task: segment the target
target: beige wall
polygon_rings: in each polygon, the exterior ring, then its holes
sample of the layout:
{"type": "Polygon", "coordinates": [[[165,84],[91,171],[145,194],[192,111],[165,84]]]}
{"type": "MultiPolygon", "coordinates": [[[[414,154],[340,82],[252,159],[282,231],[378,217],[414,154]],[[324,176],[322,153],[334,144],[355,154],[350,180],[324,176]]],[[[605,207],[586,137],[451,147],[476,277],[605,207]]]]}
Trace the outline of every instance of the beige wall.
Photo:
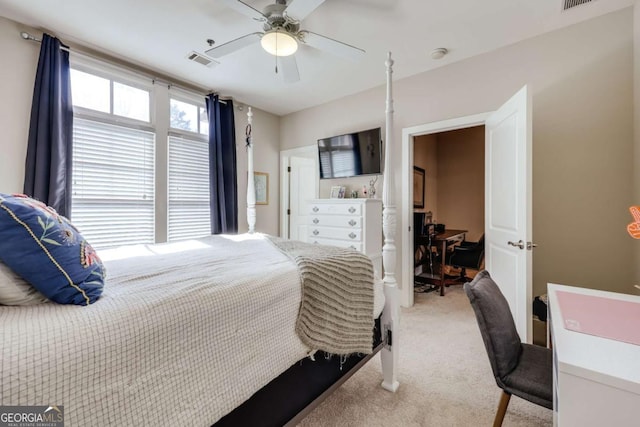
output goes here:
{"type": "Polygon", "coordinates": [[[437,133],[438,193],[438,215],[435,219],[450,229],[464,229],[469,230],[465,237],[470,241],[477,241],[484,232],[484,179],[485,175],[484,166],[484,126],[437,133]]]}
{"type": "Polygon", "coordinates": [[[484,232],[484,126],[470,128],[419,136],[414,139],[414,165],[425,169],[425,208],[413,211],[431,211],[435,222],[444,223],[448,229],[468,229],[466,240],[477,241],[484,232]]]}
{"type": "Polygon", "coordinates": [[[431,134],[419,136],[414,138],[414,165],[419,167],[425,170],[425,207],[422,209],[414,208],[414,211],[423,212],[431,211],[433,220],[439,219],[438,212],[438,191],[439,187],[438,182],[438,148],[436,134],[431,134]]]}
{"type": "MultiPolygon", "coordinates": [[[[635,122],[634,131],[635,150],[634,155],[634,196],[631,202],[632,205],[640,205],[640,0],[637,0],[634,7],[634,69],[634,124],[635,122]]],[[[635,275],[635,283],[640,286],[640,240],[634,243],[635,248],[634,255],[634,263],[636,268],[635,275]]],[[[640,290],[635,292],[640,294],[640,290]]]]}
{"type": "MultiPolygon", "coordinates": [[[[495,110],[522,86],[528,84],[533,98],[533,237],[538,246],[533,256],[534,295],[545,292],[547,281],[632,293],[635,274],[633,246],[625,231],[633,184],[633,18],[632,9],[626,9],[590,21],[530,39],[492,52],[398,81],[394,83],[395,133],[391,148],[396,152],[396,199],[400,202],[401,131],[406,127],[495,110]]],[[[286,116],[281,119],[281,150],[310,144],[328,134],[339,134],[352,129],[379,126],[384,122],[385,89],[381,86],[364,92],[286,116]]],[[[396,246],[400,247],[406,230],[400,230],[398,221],[396,246]]],[[[400,214],[411,207],[398,206],[400,214]]],[[[380,84],[384,82],[384,71],[381,67],[380,84]]]]}
{"type": "Polygon", "coordinates": [[[0,68],[0,90],[3,100],[0,104],[0,128],[3,134],[0,140],[0,192],[11,193],[23,191],[25,159],[28,134],[29,120],[39,47],[36,43],[29,43],[20,38],[20,33],[25,27],[4,18],[0,17],[0,50],[2,57],[0,68]]]}
{"type": "MultiPolygon", "coordinates": [[[[0,140],[0,192],[21,192],[23,187],[26,150],[32,94],[39,52],[39,44],[25,41],[20,38],[20,31],[25,30],[35,35],[41,34],[39,31],[0,17],[0,51],[3,55],[0,71],[0,91],[3,95],[4,102],[0,103],[0,126],[3,130],[3,136],[0,140]]],[[[279,117],[261,110],[254,109],[255,170],[269,173],[269,204],[257,206],[257,231],[277,235],[279,226],[278,215],[279,188],[278,183],[279,135],[279,117]]],[[[246,216],[246,188],[247,176],[245,140],[244,136],[247,119],[245,106],[243,112],[235,110],[237,146],[239,231],[247,231],[246,216]]],[[[158,138],[157,174],[159,182],[157,202],[157,226],[156,237],[159,242],[166,239],[166,189],[166,136],[161,135],[162,129],[167,130],[167,124],[158,123],[158,138]]],[[[157,75],[158,73],[115,60],[119,65],[129,66],[149,75],[157,75]]],[[[163,87],[156,95],[168,99],[168,91],[163,87]]],[[[93,55],[100,56],[100,53],[94,51],[93,55]]],[[[199,89],[204,93],[206,89],[199,89]]]]}

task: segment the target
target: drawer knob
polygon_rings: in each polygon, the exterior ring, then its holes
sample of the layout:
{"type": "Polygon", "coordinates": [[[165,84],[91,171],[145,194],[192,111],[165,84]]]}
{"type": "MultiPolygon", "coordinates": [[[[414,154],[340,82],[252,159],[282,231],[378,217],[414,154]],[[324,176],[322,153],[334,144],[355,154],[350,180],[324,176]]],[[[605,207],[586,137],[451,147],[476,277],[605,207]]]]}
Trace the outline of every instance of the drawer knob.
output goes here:
{"type": "Polygon", "coordinates": [[[313,221],[314,224],[318,224],[319,220],[318,218],[314,218],[313,221]]]}
{"type": "Polygon", "coordinates": [[[353,206],[348,209],[349,213],[354,213],[356,210],[353,206]]]}
{"type": "Polygon", "coordinates": [[[316,229],[317,230],[313,230],[313,234],[317,236],[319,233],[320,232],[316,229]]]}
{"type": "Polygon", "coordinates": [[[351,245],[350,248],[354,250],[356,250],[356,247],[353,245],[351,245]]]}
{"type": "Polygon", "coordinates": [[[352,219],[352,220],[349,221],[349,225],[354,226],[358,223],[356,221],[352,219]]]}
{"type": "Polygon", "coordinates": [[[352,232],[352,233],[349,234],[349,237],[353,239],[357,237],[357,236],[356,234],[352,232]]]}
{"type": "Polygon", "coordinates": [[[314,211],[312,212],[318,212],[319,210],[320,209],[316,206],[314,206],[312,210],[314,211]]]}

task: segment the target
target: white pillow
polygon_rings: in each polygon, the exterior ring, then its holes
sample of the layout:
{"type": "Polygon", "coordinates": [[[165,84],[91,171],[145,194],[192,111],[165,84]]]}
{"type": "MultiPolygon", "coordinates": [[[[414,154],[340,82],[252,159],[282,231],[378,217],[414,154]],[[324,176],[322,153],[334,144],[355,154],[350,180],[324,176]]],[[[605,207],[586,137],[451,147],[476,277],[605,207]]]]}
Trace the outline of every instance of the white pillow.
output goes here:
{"type": "Polygon", "coordinates": [[[43,303],[49,300],[36,289],[23,279],[17,275],[4,263],[0,262],[0,305],[31,305],[43,303]]]}

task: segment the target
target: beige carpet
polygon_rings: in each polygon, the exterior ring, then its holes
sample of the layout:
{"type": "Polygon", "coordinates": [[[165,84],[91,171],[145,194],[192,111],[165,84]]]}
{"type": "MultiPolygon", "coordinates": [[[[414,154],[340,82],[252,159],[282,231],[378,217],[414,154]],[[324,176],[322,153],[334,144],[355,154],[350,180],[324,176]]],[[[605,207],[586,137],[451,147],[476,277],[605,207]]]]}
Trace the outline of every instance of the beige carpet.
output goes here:
{"type": "MultiPolygon", "coordinates": [[[[500,394],[500,390],[495,383],[473,312],[460,285],[447,288],[445,297],[438,296],[436,292],[416,295],[416,304],[411,309],[403,309],[401,323],[401,356],[399,362],[399,375],[400,389],[394,394],[380,388],[382,378],[379,354],[374,358],[302,421],[299,425],[305,427],[330,426],[491,426],[493,421],[500,394]]],[[[503,426],[552,426],[552,412],[514,396],[509,405],[503,426]]]]}

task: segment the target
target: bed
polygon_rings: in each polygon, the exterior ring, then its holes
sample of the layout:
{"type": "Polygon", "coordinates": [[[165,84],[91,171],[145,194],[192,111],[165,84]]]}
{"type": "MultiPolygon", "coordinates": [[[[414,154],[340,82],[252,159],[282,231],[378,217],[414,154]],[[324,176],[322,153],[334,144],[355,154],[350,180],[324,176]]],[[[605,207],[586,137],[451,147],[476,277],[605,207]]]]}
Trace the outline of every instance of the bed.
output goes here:
{"type": "MultiPolygon", "coordinates": [[[[370,282],[371,304],[364,307],[371,313],[363,324],[369,326],[369,346],[349,341],[343,356],[336,356],[338,343],[311,346],[299,330],[306,297],[301,282],[301,267],[284,242],[255,232],[255,195],[249,178],[247,205],[249,233],[235,236],[212,236],[202,239],[166,244],[133,246],[124,250],[100,252],[110,278],[100,301],[82,309],[68,305],[48,304],[0,308],[0,405],[63,405],[68,425],[279,425],[294,424],[378,351],[382,351],[383,389],[396,391],[397,335],[393,329],[398,322],[397,286],[394,278],[395,262],[395,210],[390,197],[393,191],[391,150],[385,150],[385,177],[383,189],[384,279],[370,282]]],[[[387,60],[387,147],[392,136],[391,56],[387,60]]],[[[253,176],[253,144],[249,144],[249,177],[253,176]]]]}

